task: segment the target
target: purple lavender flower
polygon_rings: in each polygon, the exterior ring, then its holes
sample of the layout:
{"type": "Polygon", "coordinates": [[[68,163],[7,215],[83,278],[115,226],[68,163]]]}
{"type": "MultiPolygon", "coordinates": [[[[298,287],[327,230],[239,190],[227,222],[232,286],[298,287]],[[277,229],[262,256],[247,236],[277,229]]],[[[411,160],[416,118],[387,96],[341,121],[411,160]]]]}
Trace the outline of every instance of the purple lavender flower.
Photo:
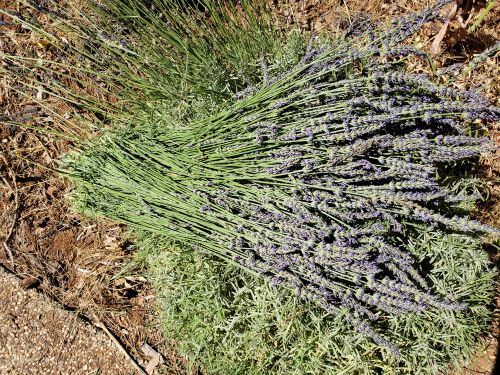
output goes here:
{"type": "Polygon", "coordinates": [[[495,233],[494,229],[455,212],[453,202],[465,198],[465,194],[453,194],[439,181],[437,172],[443,165],[478,156],[492,147],[487,140],[465,134],[464,119],[492,120],[499,117],[500,111],[475,94],[435,84],[428,77],[397,71],[392,63],[382,64],[379,57],[402,56],[419,51],[397,45],[425,22],[436,17],[438,9],[447,1],[440,1],[438,6],[420,14],[397,20],[394,29],[384,35],[367,35],[368,43],[360,36],[354,49],[350,44],[308,50],[296,67],[275,77],[262,60],[263,84],[249,87],[236,94],[237,103],[217,115],[194,122],[187,129],[164,130],[165,134],[152,136],[131,131],[109,136],[115,155],[96,144],[92,157],[95,163],[75,163],[69,166],[81,180],[92,186],[103,196],[114,190],[117,194],[101,201],[87,193],[89,204],[110,217],[149,230],[168,234],[192,244],[197,249],[235,262],[243,268],[267,279],[272,285],[292,289],[300,297],[318,304],[328,313],[348,312],[348,319],[357,330],[397,355],[398,350],[374,329],[369,321],[391,314],[418,313],[429,308],[456,310],[466,305],[437,295],[406,246],[409,224],[433,226],[456,232],[495,233]],[[115,205],[118,196],[125,201],[115,205]]]}

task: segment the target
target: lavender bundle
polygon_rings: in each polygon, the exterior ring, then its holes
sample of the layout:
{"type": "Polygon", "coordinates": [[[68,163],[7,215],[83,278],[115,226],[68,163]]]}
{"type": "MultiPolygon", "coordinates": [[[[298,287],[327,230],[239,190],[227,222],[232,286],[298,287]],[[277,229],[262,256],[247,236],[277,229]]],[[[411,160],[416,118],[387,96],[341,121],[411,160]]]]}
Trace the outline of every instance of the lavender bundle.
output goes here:
{"type": "Polygon", "coordinates": [[[143,231],[165,234],[200,251],[215,255],[268,279],[272,285],[281,285],[295,290],[299,296],[317,303],[328,313],[336,314],[341,309],[349,311],[348,319],[358,330],[397,355],[399,350],[369,323],[387,314],[418,313],[431,308],[453,310],[467,308],[451,296],[436,296],[420,268],[403,246],[405,233],[418,222],[472,235],[499,232],[470,218],[459,209],[461,202],[475,198],[454,194],[439,183],[438,171],[461,160],[475,158],[492,147],[488,139],[470,136],[465,125],[476,120],[496,121],[500,111],[474,93],[436,85],[426,77],[404,73],[397,62],[414,50],[398,47],[399,42],[433,14],[432,10],[408,20],[399,20],[393,32],[383,35],[373,35],[368,31],[352,36],[333,46],[311,48],[296,67],[276,77],[264,77],[262,86],[249,88],[238,94],[235,103],[225,111],[187,126],[161,124],[161,114],[143,126],[126,127],[107,134],[86,149],[65,159],[65,173],[75,184],[74,203],[80,210],[114,219],[143,231]]]}

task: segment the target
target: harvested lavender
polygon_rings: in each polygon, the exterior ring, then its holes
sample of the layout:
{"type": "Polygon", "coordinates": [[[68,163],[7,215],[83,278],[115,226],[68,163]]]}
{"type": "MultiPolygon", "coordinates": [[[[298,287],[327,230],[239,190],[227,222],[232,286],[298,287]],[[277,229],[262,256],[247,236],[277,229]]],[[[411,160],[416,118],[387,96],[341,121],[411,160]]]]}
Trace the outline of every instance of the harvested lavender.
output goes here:
{"type": "Polygon", "coordinates": [[[373,36],[367,32],[356,34],[335,46],[311,48],[295,68],[277,77],[266,77],[262,87],[251,87],[238,94],[234,105],[218,114],[185,127],[180,126],[151,131],[151,125],[123,129],[109,133],[80,153],[71,155],[65,161],[65,172],[76,185],[75,203],[81,210],[115,219],[139,229],[168,235],[201,251],[216,255],[268,279],[272,285],[281,285],[295,290],[300,297],[317,302],[326,312],[334,314],[343,308],[349,311],[349,320],[359,331],[397,355],[399,350],[369,324],[384,314],[417,313],[430,308],[454,310],[467,307],[452,297],[435,295],[409,253],[396,244],[410,223],[423,223],[473,235],[498,232],[459,213],[458,204],[471,197],[454,195],[439,183],[437,172],[444,165],[476,157],[492,148],[489,140],[468,135],[463,124],[475,120],[498,121],[500,111],[476,94],[436,85],[425,76],[407,74],[399,69],[398,58],[414,51],[403,51],[398,43],[435,13],[435,9],[398,22],[392,33],[373,36]]]}

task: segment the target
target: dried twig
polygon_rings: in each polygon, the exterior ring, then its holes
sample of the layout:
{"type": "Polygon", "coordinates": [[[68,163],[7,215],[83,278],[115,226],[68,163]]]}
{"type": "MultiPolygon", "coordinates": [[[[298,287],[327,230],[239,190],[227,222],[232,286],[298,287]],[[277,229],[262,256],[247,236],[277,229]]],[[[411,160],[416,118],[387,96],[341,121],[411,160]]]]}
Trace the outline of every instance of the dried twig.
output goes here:
{"type": "Polygon", "coordinates": [[[144,370],[135,360],[128,352],[112,333],[109,330],[102,321],[98,318],[96,314],[93,314],[95,320],[98,324],[98,326],[104,330],[104,331],[110,338],[115,345],[127,358],[136,370],[142,375],[149,375],[144,370]]]}
{"type": "MultiPolygon", "coordinates": [[[[19,198],[17,190],[16,176],[9,168],[9,174],[12,179],[13,186],[12,187],[6,178],[2,176],[3,181],[9,189],[13,192],[14,196],[14,216],[6,236],[3,242],[3,246],[8,256],[13,268],[15,266],[13,254],[8,244],[9,241],[13,233],[14,228],[18,218],[19,198]]],[[[0,154],[1,158],[8,168],[8,164],[7,160],[3,154],[0,154]]]]}

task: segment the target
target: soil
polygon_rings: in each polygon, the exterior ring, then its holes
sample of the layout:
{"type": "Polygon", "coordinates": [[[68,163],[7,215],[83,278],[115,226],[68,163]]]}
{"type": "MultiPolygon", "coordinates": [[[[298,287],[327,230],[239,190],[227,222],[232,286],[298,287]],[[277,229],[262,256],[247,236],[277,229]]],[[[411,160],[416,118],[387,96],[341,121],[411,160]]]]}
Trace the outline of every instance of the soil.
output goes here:
{"type": "Polygon", "coordinates": [[[12,374],[91,374],[95,373],[104,374],[137,374],[134,368],[126,357],[118,349],[108,335],[87,324],[74,313],[63,310],[49,298],[33,290],[25,290],[18,278],[0,269],[0,299],[2,303],[0,307],[0,373],[5,375],[12,374]]]}
{"type": "MultiPolygon", "coordinates": [[[[34,130],[2,125],[2,118],[21,120],[27,124],[81,136],[92,136],[92,131],[78,123],[80,117],[91,123],[93,114],[69,107],[61,101],[48,98],[43,107],[35,98],[39,96],[36,88],[21,87],[7,74],[0,75],[0,223],[0,263],[19,277],[19,282],[7,277],[6,282],[28,288],[43,294],[58,304],[54,309],[74,311],[69,316],[83,317],[89,322],[105,327],[143,368],[148,367],[158,373],[183,374],[187,372],[184,359],[175,352],[175,344],[163,339],[155,306],[155,295],[139,270],[128,267],[133,257],[133,245],[124,239],[126,227],[100,220],[88,220],[71,211],[66,200],[72,186],[51,171],[57,164],[57,158],[75,146],[71,141],[34,130]]],[[[421,9],[435,1],[399,0],[394,1],[372,0],[288,0],[285,7],[283,1],[269,0],[276,14],[312,33],[345,28],[360,13],[384,22],[393,17],[421,9]]],[[[484,18],[476,32],[464,34],[459,20],[452,20],[450,30],[440,44],[441,51],[432,57],[437,68],[470,61],[476,54],[491,46],[500,36],[499,5],[484,18]]],[[[8,18],[0,15],[0,21],[8,23],[0,27],[0,50],[6,53],[58,60],[44,39],[18,26],[10,26],[8,18]]],[[[500,70],[497,57],[488,58],[485,63],[462,77],[450,75],[441,78],[461,88],[474,88],[499,104],[500,70]]],[[[482,161],[479,172],[485,179],[490,196],[477,213],[478,218],[500,227],[500,150],[482,161]]],[[[485,337],[485,350],[478,355],[465,370],[467,374],[492,374],[500,330],[497,318],[490,337],[485,337]]],[[[443,25],[437,22],[427,26],[411,40],[410,44],[429,50],[443,25]]],[[[16,0],[0,0],[0,9],[11,9],[17,12],[29,12],[16,0]]],[[[470,1],[472,20],[484,9],[485,1],[470,1]]],[[[20,342],[17,350],[9,352],[25,358],[37,356],[20,342]]],[[[82,85],[77,88],[84,93],[92,93],[94,83],[79,76],[82,85]]],[[[492,138],[500,145],[500,128],[494,123],[489,130],[492,138]]],[[[425,63],[416,60],[411,68],[419,72],[430,72],[425,63]]],[[[96,360],[103,370],[110,359],[95,352],[96,360]]],[[[79,373],[64,370],[65,355],[58,358],[60,373],[79,373]]],[[[47,323],[47,335],[58,332],[58,325],[47,323]]],[[[49,22],[41,13],[29,10],[43,24],[49,22]]],[[[7,326],[20,341],[22,334],[12,325],[7,326]]],[[[13,356],[10,366],[17,371],[19,362],[13,356]]],[[[61,348],[66,341],[54,342],[52,346],[61,348]]],[[[493,249],[492,256],[499,263],[499,253],[493,249]]],[[[5,355],[0,341],[0,364],[5,355]]],[[[95,369],[93,362],[88,362],[89,374],[95,369]]],[[[0,285],[1,302],[7,298],[0,285]]],[[[80,322],[82,329],[96,330],[80,322]]],[[[26,311],[24,317],[37,316],[26,311]]],[[[71,0],[77,5],[84,1],[71,0]]],[[[0,317],[0,324],[7,320],[0,317]]]]}

